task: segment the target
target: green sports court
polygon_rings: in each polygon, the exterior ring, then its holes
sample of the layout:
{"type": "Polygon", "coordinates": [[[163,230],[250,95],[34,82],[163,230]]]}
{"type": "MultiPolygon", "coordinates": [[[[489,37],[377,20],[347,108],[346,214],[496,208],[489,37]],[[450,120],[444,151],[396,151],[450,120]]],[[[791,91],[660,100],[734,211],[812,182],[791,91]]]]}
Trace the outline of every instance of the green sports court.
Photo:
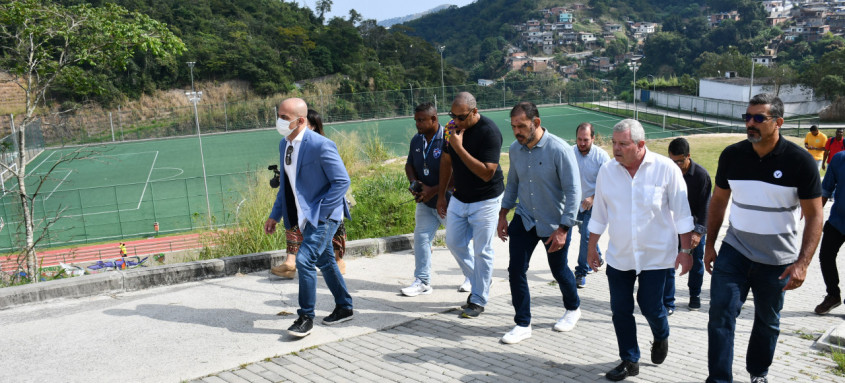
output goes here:
{"type": "MultiPolygon", "coordinates": [[[[273,128],[202,136],[202,146],[207,178],[208,202],[206,196],[199,142],[196,136],[118,143],[78,148],[62,148],[46,150],[29,162],[27,187],[30,194],[36,189],[39,180],[46,177],[33,204],[36,220],[59,218],[39,245],[45,247],[95,242],[154,235],[154,223],[159,223],[159,234],[181,232],[208,227],[208,206],[211,211],[213,226],[233,224],[250,173],[257,173],[258,179],[269,179],[272,174],[266,166],[279,163],[278,148],[280,137],[273,128]],[[78,149],[89,152],[84,159],[61,163],[62,157],[78,149]],[[45,176],[52,167],[52,174],[45,176]]],[[[337,141],[353,132],[363,139],[377,135],[396,156],[405,156],[410,139],[416,132],[412,117],[327,124],[326,133],[337,141]]],[[[613,126],[620,117],[565,105],[540,107],[542,126],[573,144],[576,126],[583,121],[591,122],[600,135],[609,137],[613,126]]],[[[23,236],[19,201],[14,191],[14,180],[6,179],[0,212],[4,227],[0,231],[0,251],[15,251],[23,236]]],[[[509,110],[482,111],[500,127],[504,138],[502,150],[506,151],[514,140],[509,123],[509,110]]],[[[655,125],[644,125],[648,139],[674,135],[655,125]]],[[[449,119],[441,109],[441,122],[445,125],[449,119]]]]}

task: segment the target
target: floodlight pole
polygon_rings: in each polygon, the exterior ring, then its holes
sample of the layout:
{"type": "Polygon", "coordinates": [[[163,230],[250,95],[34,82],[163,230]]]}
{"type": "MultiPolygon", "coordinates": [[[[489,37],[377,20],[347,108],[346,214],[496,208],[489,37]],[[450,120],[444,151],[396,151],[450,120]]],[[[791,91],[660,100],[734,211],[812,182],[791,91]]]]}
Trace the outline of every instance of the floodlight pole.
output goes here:
{"type": "Polygon", "coordinates": [[[187,62],[191,73],[191,92],[185,92],[193,106],[195,117],[195,122],[197,130],[203,175],[208,218],[209,228],[212,228],[212,223],[213,223],[208,189],[206,168],[204,161],[203,145],[202,144],[200,127],[198,119],[198,115],[197,104],[202,96],[202,92],[197,92],[194,90],[193,69],[195,62],[187,62]]]}
{"type": "Polygon", "coordinates": [[[638,112],[636,102],[636,73],[638,69],[639,64],[633,61],[628,64],[629,68],[633,71],[633,94],[632,94],[634,109],[634,119],[638,120],[638,112]]]}
{"type": "Polygon", "coordinates": [[[440,53],[441,63],[441,79],[442,95],[442,99],[445,103],[446,96],[445,98],[445,89],[444,70],[443,53],[445,49],[445,45],[441,45],[438,49],[440,53]]]}
{"type": "Polygon", "coordinates": [[[411,105],[413,109],[415,107],[413,97],[413,84],[411,83],[409,83],[410,89],[410,95],[411,105]]]}

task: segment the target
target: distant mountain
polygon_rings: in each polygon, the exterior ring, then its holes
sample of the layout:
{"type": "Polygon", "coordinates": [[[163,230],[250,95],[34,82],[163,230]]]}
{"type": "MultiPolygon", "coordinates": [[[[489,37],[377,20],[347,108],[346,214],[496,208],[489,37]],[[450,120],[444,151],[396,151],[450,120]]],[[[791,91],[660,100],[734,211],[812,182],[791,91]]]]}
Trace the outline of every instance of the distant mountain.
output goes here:
{"type": "Polygon", "coordinates": [[[391,27],[392,25],[399,24],[409,21],[414,20],[432,13],[435,13],[450,7],[454,7],[454,5],[448,4],[444,4],[429,10],[414,14],[405,16],[392,18],[384,20],[378,21],[377,25],[387,28],[391,27]]]}

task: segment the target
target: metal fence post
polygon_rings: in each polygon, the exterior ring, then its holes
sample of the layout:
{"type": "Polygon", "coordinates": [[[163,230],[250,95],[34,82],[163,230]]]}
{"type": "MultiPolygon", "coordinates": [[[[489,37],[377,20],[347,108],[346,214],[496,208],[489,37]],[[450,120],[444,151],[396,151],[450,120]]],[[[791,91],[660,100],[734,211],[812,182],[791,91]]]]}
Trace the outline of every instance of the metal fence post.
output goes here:
{"type": "Polygon", "coordinates": [[[86,244],[88,239],[86,224],[85,220],[84,205],[82,202],[81,195],[79,189],[76,190],[77,194],[80,208],[80,218],[82,222],[83,234],[84,235],[86,239],[86,244]]]}
{"type": "Polygon", "coordinates": [[[115,136],[113,120],[112,116],[112,112],[111,111],[108,113],[109,117],[110,127],[111,129],[112,141],[115,142],[115,136]]]}
{"type": "Polygon", "coordinates": [[[122,227],[122,222],[120,213],[120,209],[118,196],[117,191],[117,187],[113,186],[112,188],[115,199],[115,204],[117,211],[118,219],[118,223],[121,239],[124,238],[124,235],[122,227]]]}
{"type": "Polygon", "coordinates": [[[224,94],[224,99],[223,103],[224,115],[225,131],[228,132],[228,122],[227,103],[227,97],[225,93],[224,94]]]}
{"type": "Polygon", "coordinates": [[[153,187],[155,183],[152,182],[149,184],[150,188],[150,200],[153,211],[153,221],[155,222],[159,222],[157,218],[156,205],[156,201],[154,191],[154,187],[153,187]]]}
{"type": "Polygon", "coordinates": [[[193,215],[191,211],[190,202],[190,196],[187,183],[187,179],[183,179],[184,187],[185,185],[186,199],[186,205],[188,209],[188,211],[187,209],[191,230],[195,229],[194,228],[193,219],[193,215]]]}

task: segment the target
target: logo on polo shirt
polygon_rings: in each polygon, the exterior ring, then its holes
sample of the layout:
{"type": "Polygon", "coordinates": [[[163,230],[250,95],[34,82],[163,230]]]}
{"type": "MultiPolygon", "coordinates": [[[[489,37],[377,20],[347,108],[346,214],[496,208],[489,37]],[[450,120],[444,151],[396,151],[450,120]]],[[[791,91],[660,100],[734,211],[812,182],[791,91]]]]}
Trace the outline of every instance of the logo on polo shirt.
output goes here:
{"type": "Polygon", "coordinates": [[[776,179],[780,179],[783,175],[782,171],[778,170],[776,170],[773,174],[773,175],[776,179]]]}
{"type": "Polygon", "coordinates": [[[433,155],[435,159],[438,158],[440,158],[442,151],[441,153],[441,149],[437,148],[433,149],[433,155]]]}

